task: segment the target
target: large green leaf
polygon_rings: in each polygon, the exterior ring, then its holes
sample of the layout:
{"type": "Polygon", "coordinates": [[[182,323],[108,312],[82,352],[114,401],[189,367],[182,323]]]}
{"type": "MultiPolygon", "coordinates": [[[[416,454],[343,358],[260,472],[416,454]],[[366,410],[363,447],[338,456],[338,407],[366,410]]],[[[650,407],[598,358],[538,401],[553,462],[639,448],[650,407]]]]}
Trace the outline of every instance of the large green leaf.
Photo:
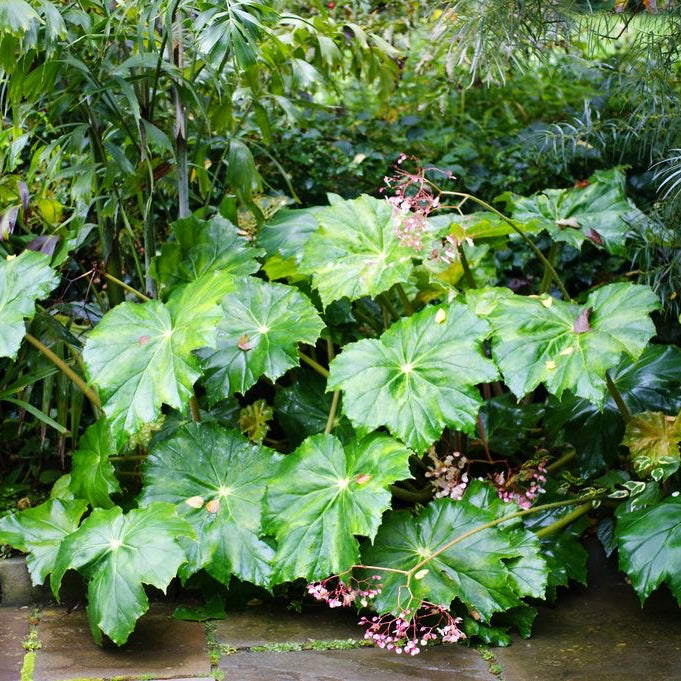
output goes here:
{"type": "Polygon", "coordinates": [[[603,246],[608,252],[618,255],[626,255],[625,242],[631,223],[641,213],[625,196],[625,174],[618,168],[605,171],[598,171],[590,178],[587,186],[579,188],[559,189],[547,189],[529,198],[506,193],[504,197],[512,211],[512,220],[533,228],[545,229],[555,241],[567,243],[579,249],[587,238],[599,246],[603,246]]]}
{"type": "Polygon", "coordinates": [[[57,597],[65,571],[76,568],[88,578],[88,615],[93,636],[100,645],[103,633],[118,645],[125,643],[140,616],[148,610],[148,600],[142,584],[148,584],[164,591],[186,557],[178,541],[179,537],[194,537],[194,530],[186,521],[180,518],[171,504],[156,503],[142,509],[135,509],[124,515],[119,507],[94,510],[77,531],[70,535],[62,542],[51,578],[52,591],[57,597]]]}
{"type": "Polygon", "coordinates": [[[664,582],[669,588],[681,606],[681,518],[681,497],[667,497],[661,502],[633,512],[623,512],[618,514],[615,533],[618,545],[620,567],[629,577],[642,602],[664,582]]]}
{"type": "Polygon", "coordinates": [[[600,405],[604,403],[606,387],[605,373],[616,366],[624,354],[636,360],[656,330],[648,314],[658,307],[657,298],[649,287],[620,283],[604,286],[590,293],[583,306],[558,300],[549,296],[531,297],[512,295],[506,289],[498,290],[497,298],[477,298],[491,308],[486,316],[493,328],[492,353],[508,387],[519,399],[543,382],[549,392],[560,398],[565,390],[600,405]]]}
{"type": "Polygon", "coordinates": [[[77,530],[80,519],[87,508],[87,501],[81,500],[63,501],[59,499],[50,499],[39,506],[0,518],[0,544],[8,544],[21,551],[29,552],[27,564],[34,585],[42,584],[47,576],[53,569],[59,548],[63,539],[77,530]]]}
{"type": "MultiPolygon", "coordinates": [[[[520,555],[515,559],[506,563],[509,582],[519,596],[528,596],[536,598],[544,598],[549,573],[545,559],[541,554],[539,541],[532,532],[528,531],[521,522],[514,520],[500,526],[506,535],[509,542],[518,550],[520,555]]],[[[519,509],[515,504],[505,502],[499,498],[497,490],[479,480],[473,480],[468,487],[464,498],[466,502],[493,514],[495,519],[499,519],[519,509]]]]}
{"type": "Polygon", "coordinates": [[[276,418],[288,437],[297,445],[310,435],[322,432],[325,428],[332,401],[332,396],[325,392],[327,382],[319,375],[310,371],[299,371],[296,381],[290,387],[277,391],[274,401],[276,418]]]}
{"type": "Polygon", "coordinates": [[[139,502],[144,505],[158,500],[175,504],[180,515],[188,520],[196,530],[197,540],[187,547],[189,563],[183,571],[186,576],[204,568],[219,581],[228,584],[232,574],[260,585],[268,586],[274,552],[268,545],[259,539],[260,529],[261,501],[278,457],[266,448],[251,443],[236,431],[228,431],[213,423],[184,425],[170,438],[156,445],[144,464],[145,485],[139,502]]]}
{"type": "Polygon", "coordinates": [[[306,242],[304,255],[300,267],[301,272],[312,275],[313,281],[325,306],[344,297],[354,300],[366,296],[376,296],[398,283],[406,283],[413,268],[412,259],[416,254],[412,249],[402,246],[395,233],[393,209],[389,202],[363,195],[355,200],[337,201],[316,214],[320,227],[306,242]]]}
{"type": "Polygon", "coordinates": [[[543,406],[538,404],[520,405],[513,395],[509,393],[505,393],[487,400],[484,404],[479,414],[485,440],[488,447],[493,452],[509,456],[526,450],[528,438],[537,425],[543,413],[543,406]]]}
{"type": "Polygon", "coordinates": [[[385,436],[375,435],[360,441],[352,441],[345,448],[335,436],[321,434],[308,437],[295,452],[285,457],[278,471],[269,483],[265,499],[264,526],[279,542],[274,564],[275,581],[284,581],[302,577],[312,580],[343,572],[357,562],[359,555],[357,535],[373,538],[381,521],[381,515],[390,504],[389,484],[409,476],[408,458],[411,452],[401,444],[385,436]]]}
{"type": "MultiPolygon", "coordinates": [[[[497,519],[496,513],[465,500],[438,499],[430,503],[417,517],[406,511],[390,512],[386,516],[372,545],[363,546],[362,561],[374,570],[383,566],[392,569],[411,571],[418,567],[409,580],[405,574],[389,571],[381,572],[382,590],[373,603],[377,611],[398,613],[406,608],[414,612],[423,600],[448,607],[456,597],[470,610],[475,610],[486,623],[493,614],[522,604],[521,597],[527,590],[520,577],[514,578],[511,566],[515,560],[523,559],[541,564],[538,541],[519,526],[492,527],[467,535],[471,531],[497,519]]],[[[509,514],[516,509],[509,505],[509,514]]],[[[534,592],[543,594],[541,588],[534,592]]]]}
{"type": "MultiPolygon", "coordinates": [[[[551,399],[544,422],[553,440],[562,432],[564,439],[575,446],[581,471],[585,476],[597,473],[614,463],[625,429],[623,419],[612,397],[608,395],[601,409],[589,401],[565,393],[560,402],[551,399]]],[[[676,414],[681,408],[681,349],[674,346],[649,346],[634,363],[626,356],[612,374],[612,379],[631,413],[638,413],[648,409],[676,414]]]]}
{"type": "Polygon", "coordinates": [[[295,288],[280,284],[270,283],[250,277],[237,280],[234,293],[227,295],[222,302],[223,316],[217,327],[217,344],[215,350],[205,350],[200,353],[206,377],[204,382],[212,403],[238,392],[244,394],[263,374],[274,381],[299,362],[297,351],[298,342],[315,344],[324,325],[311,302],[295,288]]]}
{"type": "Polygon", "coordinates": [[[141,304],[123,303],[106,314],[91,333],[84,350],[83,355],[92,383],[99,388],[104,410],[114,431],[135,432],[146,424],[158,418],[163,403],[180,410],[186,406],[193,391],[193,384],[200,375],[198,360],[192,351],[207,346],[214,346],[216,331],[215,327],[222,315],[218,301],[227,293],[234,289],[234,279],[227,273],[218,271],[177,289],[166,305],[157,300],[141,304]]]}
{"type": "Polygon", "coordinates": [[[484,356],[482,342],[488,334],[488,325],[479,319],[462,303],[453,302],[447,306],[429,307],[407,319],[397,322],[378,339],[365,339],[347,346],[331,364],[327,389],[343,389],[345,397],[343,408],[353,424],[371,429],[384,426],[414,449],[421,452],[438,439],[446,426],[473,433],[477,414],[482,402],[475,384],[494,380],[498,375],[493,363],[484,356]]]}
{"type": "Polygon", "coordinates": [[[0,258],[0,356],[15,358],[25,333],[24,319],[32,319],[35,313],[35,301],[46,296],[59,282],[59,275],[49,266],[50,259],[47,255],[32,251],[24,251],[17,257],[0,258]]]}
{"type": "Polygon", "coordinates": [[[218,214],[208,221],[192,216],[177,221],[171,225],[176,241],[165,242],[161,250],[161,254],[153,259],[152,272],[155,278],[164,286],[171,289],[178,285],[191,282],[211,271],[224,270],[236,276],[255,273],[260,266],[256,258],[263,254],[262,249],[256,249],[237,233],[236,228],[231,222],[218,214]]]}
{"type": "Polygon", "coordinates": [[[268,257],[278,255],[285,259],[293,258],[298,263],[303,259],[304,246],[309,238],[318,228],[319,224],[315,216],[323,208],[317,207],[296,210],[284,209],[277,212],[259,231],[257,239],[257,244],[264,249],[268,257]]]}
{"type": "MultiPolygon", "coordinates": [[[[495,213],[482,211],[465,214],[456,213],[436,215],[428,219],[429,231],[440,237],[451,236],[458,242],[505,236],[517,233],[505,220],[495,213]]],[[[538,227],[531,223],[526,225],[517,225],[523,231],[538,231],[538,227]]]]}
{"type": "Polygon", "coordinates": [[[117,453],[118,447],[106,419],[101,419],[88,428],[80,439],[78,449],[73,453],[70,488],[76,497],[87,500],[93,508],[98,507],[108,508],[114,505],[110,498],[110,494],[121,491],[114,469],[109,457],[117,453]]]}

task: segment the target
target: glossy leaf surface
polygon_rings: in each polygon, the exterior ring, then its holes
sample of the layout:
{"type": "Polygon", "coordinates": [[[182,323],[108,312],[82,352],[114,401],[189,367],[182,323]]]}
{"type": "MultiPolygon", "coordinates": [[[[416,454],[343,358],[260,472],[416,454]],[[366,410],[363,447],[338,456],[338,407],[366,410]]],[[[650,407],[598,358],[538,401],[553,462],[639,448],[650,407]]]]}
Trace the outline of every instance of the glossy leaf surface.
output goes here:
{"type": "Polygon", "coordinates": [[[237,392],[244,394],[263,374],[274,381],[299,362],[297,347],[300,342],[314,345],[324,325],[311,302],[295,288],[250,277],[236,280],[234,292],[226,296],[222,302],[223,317],[217,326],[216,350],[205,350],[201,352],[202,364],[206,377],[204,381],[210,399],[213,403],[237,392]]]}
{"type": "Polygon", "coordinates": [[[80,570],[88,580],[88,604],[87,609],[91,630],[96,641],[101,644],[103,632],[117,645],[125,643],[139,618],[148,608],[148,600],[143,585],[148,584],[164,591],[186,557],[178,541],[180,536],[190,537],[194,535],[192,527],[177,515],[171,504],[157,503],[142,509],[135,509],[124,515],[119,507],[94,510],[77,531],[67,537],[61,545],[51,578],[52,591],[57,597],[65,571],[71,569],[80,570]]]}
{"type": "Polygon", "coordinates": [[[140,304],[125,302],[108,312],[90,334],[83,355],[92,382],[99,388],[104,411],[110,420],[113,431],[135,432],[147,423],[157,419],[163,403],[180,410],[186,406],[193,391],[193,384],[200,375],[199,364],[192,351],[215,344],[216,325],[223,313],[217,301],[234,288],[230,274],[215,272],[176,290],[166,304],[156,300],[140,304]]]}
{"type": "Polygon", "coordinates": [[[641,213],[625,196],[625,174],[617,168],[605,171],[597,171],[589,180],[588,186],[565,189],[547,189],[530,197],[525,197],[508,194],[504,196],[512,209],[512,217],[514,221],[546,230],[556,242],[564,242],[579,249],[586,239],[598,246],[602,246],[612,254],[625,255],[624,244],[632,222],[641,213]]]}
{"type": "Polygon", "coordinates": [[[681,572],[679,568],[681,561],[681,497],[668,497],[660,503],[631,512],[623,512],[618,515],[615,533],[618,545],[620,567],[629,577],[642,602],[663,583],[667,585],[681,605],[681,572]]]}
{"type": "MultiPolygon", "coordinates": [[[[406,608],[414,610],[422,600],[447,606],[457,597],[466,607],[477,612],[483,621],[488,622],[493,614],[522,604],[521,597],[528,590],[519,575],[513,576],[511,564],[521,559],[541,565],[537,539],[522,529],[489,527],[473,534],[466,534],[496,519],[496,514],[465,500],[438,499],[430,503],[417,517],[406,511],[391,512],[387,514],[372,545],[366,544],[362,552],[362,563],[378,567],[382,566],[405,571],[415,570],[408,584],[407,576],[396,572],[383,572],[381,576],[382,590],[373,602],[377,610],[397,613],[406,608]]],[[[542,593],[540,581],[537,585],[537,593],[542,593]]]]}
{"type": "Polygon", "coordinates": [[[401,245],[395,234],[393,208],[388,202],[363,195],[355,200],[337,201],[315,214],[320,226],[318,230],[310,236],[305,245],[305,251],[300,267],[301,272],[312,275],[313,285],[318,291],[325,306],[344,297],[353,300],[366,296],[375,296],[391,288],[394,284],[406,282],[412,270],[414,251],[401,245]]]}
{"type": "Polygon", "coordinates": [[[152,269],[154,276],[161,284],[169,289],[194,281],[211,271],[219,270],[228,272],[235,276],[251,274],[259,270],[259,264],[256,258],[262,255],[262,251],[251,246],[245,239],[237,233],[236,228],[231,222],[219,214],[207,221],[194,216],[175,221],[171,226],[176,240],[167,242],[162,247],[161,254],[154,259],[152,269]]]}
{"type": "Polygon", "coordinates": [[[213,423],[184,425],[170,438],[156,445],[144,465],[145,486],[140,500],[143,505],[156,501],[164,501],[174,504],[179,514],[192,524],[196,532],[196,541],[186,545],[189,562],[182,574],[189,575],[204,567],[215,578],[228,586],[231,575],[268,587],[274,551],[259,538],[261,505],[266,485],[275,468],[279,457],[267,448],[252,444],[236,431],[227,430],[213,423]]]}
{"type": "Polygon", "coordinates": [[[658,307],[656,296],[649,287],[619,283],[604,286],[593,291],[582,306],[554,299],[547,295],[540,297],[527,297],[509,294],[507,290],[500,290],[486,317],[493,327],[493,355],[509,388],[519,399],[543,383],[550,392],[560,399],[565,390],[600,405],[604,404],[606,388],[605,372],[616,367],[623,355],[637,359],[655,332],[649,313],[658,307]]]}
{"type": "Polygon", "coordinates": [[[26,331],[24,320],[32,319],[35,313],[35,301],[45,297],[59,283],[59,275],[49,266],[50,259],[46,254],[26,250],[16,257],[0,258],[0,357],[15,358],[26,331]]]}
{"type": "Polygon", "coordinates": [[[391,496],[388,488],[391,483],[410,476],[408,464],[409,450],[401,444],[385,436],[374,435],[359,441],[353,440],[345,448],[335,436],[319,434],[307,438],[296,451],[284,458],[276,474],[269,483],[265,500],[265,529],[277,538],[278,548],[274,561],[276,581],[292,580],[299,577],[314,580],[345,571],[358,561],[359,553],[356,535],[372,538],[378,529],[383,511],[390,505],[391,496]]]}
{"type": "MultiPolygon", "coordinates": [[[[564,394],[560,402],[551,399],[544,422],[552,439],[556,438],[561,430],[564,439],[574,445],[580,465],[585,475],[596,473],[613,464],[625,431],[624,422],[612,397],[608,395],[601,412],[598,406],[587,400],[564,394]]],[[[674,346],[649,346],[635,362],[625,357],[611,376],[631,414],[650,409],[676,414],[681,408],[681,349],[674,346]]]]}
{"type": "Polygon", "coordinates": [[[78,448],[73,454],[70,488],[76,497],[87,500],[93,508],[98,507],[109,508],[114,505],[110,497],[111,493],[121,492],[114,468],[108,457],[117,453],[118,448],[106,420],[101,419],[88,428],[80,439],[78,448]]]}
{"type": "Polygon", "coordinates": [[[492,362],[483,355],[482,342],[488,334],[488,325],[479,319],[463,304],[454,302],[447,306],[429,307],[411,317],[395,323],[378,339],[365,339],[347,346],[331,364],[327,389],[342,389],[344,394],[343,409],[354,425],[372,429],[383,426],[418,452],[423,451],[438,438],[446,426],[472,433],[482,401],[475,384],[495,380],[497,371],[492,362]]]}
{"type": "Polygon", "coordinates": [[[42,584],[53,568],[61,542],[66,537],[77,530],[80,519],[87,508],[87,501],[81,500],[63,501],[59,499],[50,499],[39,506],[0,518],[0,543],[9,545],[21,551],[28,552],[27,565],[34,585],[42,584]]]}

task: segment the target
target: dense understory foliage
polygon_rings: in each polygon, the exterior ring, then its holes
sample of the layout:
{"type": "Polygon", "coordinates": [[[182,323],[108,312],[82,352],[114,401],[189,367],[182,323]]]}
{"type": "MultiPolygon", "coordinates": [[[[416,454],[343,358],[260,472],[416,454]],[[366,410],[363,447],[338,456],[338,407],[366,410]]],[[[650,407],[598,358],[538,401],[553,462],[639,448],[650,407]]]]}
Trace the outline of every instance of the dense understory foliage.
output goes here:
{"type": "Polygon", "coordinates": [[[307,594],[332,605],[364,607],[368,639],[410,655],[435,638],[507,643],[510,627],[529,636],[536,599],[555,598],[557,587],[586,579],[582,534],[594,532],[619,559],[642,600],[664,582],[681,602],[678,530],[681,352],[673,343],[675,274],[654,274],[675,256],[676,237],[662,206],[651,206],[643,165],[626,174],[627,146],[616,160],[584,136],[573,145],[590,153],[534,157],[539,148],[566,151],[570,144],[546,141],[568,130],[559,120],[584,101],[614,113],[616,89],[602,90],[602,74],[620,58],[611,50],[572,78],[585,46],[515,77],[495,66],[509,81],[495,89],[459,89],[451,84],[464,73],[465,52],[429,53],[424,31],[453,16],[420,18],[418,2],[382,31],[386,16],[374,8],[318,5],[297,12],[260,2],[52,5],[0,0],[4,173],[0,185],[0,411],[6,485],[24,493],[31,478],[50,486],[49,500],[0,519],[0,542],[26,552],[34,583],[49,581],[55,596],[68,569],[82,572],[88,587],[88,613],[94,638],[124,644],[148,604],[145,584],[165,590],[172,580],[230,600],[245,582],[270,593],[307,594]],[[370,99],[370,105],[338,146],[348,119],[370,99]],[[433,87],[425,95],[416,89],[424,73],[433,73],[433,87]],[[645,283],[636,283],[628,266],[633,252],[645,283]],[[384,96],[399,84],[393,108],[384,96]],[[308,205],[290,208],[299,193],[308,205]]]}

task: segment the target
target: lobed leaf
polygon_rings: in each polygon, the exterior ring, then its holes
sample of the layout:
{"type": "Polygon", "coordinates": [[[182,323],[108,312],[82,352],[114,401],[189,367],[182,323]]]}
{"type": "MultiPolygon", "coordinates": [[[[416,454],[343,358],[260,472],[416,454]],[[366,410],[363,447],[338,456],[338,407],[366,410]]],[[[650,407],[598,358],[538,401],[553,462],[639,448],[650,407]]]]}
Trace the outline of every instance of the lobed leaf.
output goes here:
{"type": "Polygon", "coordinates": [[[348,345],[331,363],[327,389],[343,389],[344,395],[343,410],[354,425],[371,429],[382,426],[420,453],[438,439],[446,426],[473,434],[478,412],[482,403],[476,384],[494,380],[498,375],[493,363],[484,356],[482,343],[488,333],[488,325],[479,319],[464,304],[453,302],[447,306],[428,307],[409,318],[395,323],[378,339],[366,339],[348,345]]]}
{"type": "Polygon", "coordinates": [[[222,302],[223,316],[217,326],[217,339],[214,351],[207,349],[199,353],[205,374],[205,384],[209,399],[213,403],[239,392],[244,394],[263,374],[274,381],[299,363],[297,348],[298,342],[314,344],[325,326],[311,302],[295,288],[249,277],[236,280],[234,292],[226,296],[222,302]]]}
{"type": "Polygon", "coordinates": [[[110,498],[111,494],[121,491],[113,466],[108,458],[117,453],[118,447],[106,419],[101,419],[94,424],[89,426],[79,441],[78,449],[73,453],[70,486],[71,490],[76,497],[87,500],[92,507],[110,508],[114,505],[110,498]]]}
{"type": "Polygon", "coordinates": [[[230,274],[217,271],[177,289],[165,305],[156,300],[140,304],[125,302],[108,312],[90,334],[82,354],[92,383],[99,388],[104,412],[109,418],[113,432],[135,432],[158,417],[163,404],[179,409],[186,407],[193,392],[193,384],[201,374],[193,351],[215,343],[215,327],[222,315],[218,302],[225,294],[234,289],[234,281],[230,274]]]}
{"type": "Polygon", "coordinates": [[[414,251],[402,245],[395,234],[393,208],[387,201],[363,195],[355,200],[337,200],[329,207],[319,210],[315,215],[320,228],[308,238],[299,270],[303,273],[312,275],[313,286],[318,290],[324,306],[344,297],[355,300],[364,296],[376,296],[389,289],[396,284],[406,282],[413,269],[412,259],[415,255],[414,251]]]}
{"type": "MultiPolygon", "coordinates": [[[[456,501],[448,498],[434,500],[417,516],[405,511],[388,512],[372,545],[364,544],[361,560],[373,571],[380,571],[381,566],[392,569],[381,573],[382,590],[373,603],[377,611],[398,613],[407,609],[414,613],[423,600],[448,607],[456,597],[470,610],[476,611],[484,622],[488,622],[494,613],[522,605],[521,597],[525,595],[543,596],[546,580],[547,570],[539,551],[539,541],[521,525],[511,522],[502,527],[483,527],[502,516],[478,505],[478,501],[474,497],[456,501]],[[411,571],[411,577],[391,570],[411,571]]],[[[511,506],[505,506],[509,514],[516,510],[511,506]]]]}
{"type": "Polygon", "coordinates": [[[143,585],[148,584],[164,591],[186,557],[178,541],[178,537],[194,537],[194,530],[187,522],[179,517],[171,504],[155,503],[143,509],[136,509],[124,514],[121,508],[95,509],[78,530],[67,537],[60,546],[51,579],[52,591],[57,598],[65,571],[72,569],[80,570],[88,580],[88,602],[87,611],[93,637],[101,646],[103,633],[118,645],[125,643],[139,618],[148,610],[148,601],[143,585]]]}
{"type": "Polygon", "coordinates": [[[656,297],[649,287],[617,282],[592,291],[583,306],[558,300],[546,295],[539,297],[527,297],[510,294],[507,290],[490,290],[485,294],[477,294],[476,303],[479,309],[487,308],[486,318],[493,327],[492,354],[509,388],[519,399],[543,383],[549,392],[560,398],[565,390],[601,406],[605,399],[606,384],[605,373],[616,367],[623,354],[637,360],[656,331],[648,315],[659,306],[656,297]]]}
{"type": "Polygon", "coordinates": [[[681,606],[681,573],[678,568],[681,563],[681,497],[668,497],[659,503],[634,511],[618,513],[615,532],[618,547],[620,569],[627,573],[642,602],[663,583],[665,582],[681,606]]]}
{"type": "Polygon", "coordinates": [[[228,272],[235,276],[247,275],[257,272],[260,266],[256,258],[262,255],[262,250],[252,247],[246,239],[239,235],[235,226],[227,219],[217,215],[209,220],[203,220],[193,215],[177,221],[171,225],[176,240],[164,243],[160,255],[155,257],[152,262],[152,273],[159,283],[169,289],[195,281],[211,271],[219,270],[228,272]]]}
{"type": "Polygon", "coordinates": [[[19,550],[28,552],[27,565],[33,584],[38,585],[43,583],[47,575],[53,570],[60,546],[63,540],[77,530],[80,519],[87,509],[87,502],[79,499],[68,501],[57,499],[51,499],[38,506],[0,518],[0,543],[7,544],[19,550]]]}
{"type": "Polygon", "coordinates": [[[511,194],[503,195],[512,210],[512,219],[531,228],[546,230],[555,241],[566,243],[579,249],[586,239],[598,246],[602,246],[611,254],[626,256],[625,242],[632,223],[641,213],[625,196],[625,173],[619,167],[605,171],[598,171],[591,176],[586,186],[566,189],[547,189],[528,198],[511,194]]]}
{"type": "Polygon", "coordinates": [[[180,515],[193,525],[197,541],[186,544],[188,563],[182,574],[188,576],[204,568],[215,578],[228,586],[231,575],[264,586],[269,586],[274,551],[259,538],[261,531],[261,503],[265,488],[280,457],[267,448],[253,444],[237,432],[224,429],[214,423],[185,425],[176,431],[173,436],[155,446],[144,464],[144,485],[139,504],[147,505],[157,501],[172,503],[180,515]]]}
{"type": "Polygon", "coordinates": [[[295,452],[285,457],[276,473],[268,484],[265,500],[264,527],[279,541],[274,563],[274,581],[286,581],[301,577],[312,580],[348,570],[359,558],[357,535],[373,538],[379,527],[383,511],[389,507],[391,498],[388,488],[391,483],[410,476],[408,464],[409,450],[401,444],[385,436],[374,435],[359,441],[354,440],[345,447],[335,436],[322,434],[308,437],[295,452]]]}

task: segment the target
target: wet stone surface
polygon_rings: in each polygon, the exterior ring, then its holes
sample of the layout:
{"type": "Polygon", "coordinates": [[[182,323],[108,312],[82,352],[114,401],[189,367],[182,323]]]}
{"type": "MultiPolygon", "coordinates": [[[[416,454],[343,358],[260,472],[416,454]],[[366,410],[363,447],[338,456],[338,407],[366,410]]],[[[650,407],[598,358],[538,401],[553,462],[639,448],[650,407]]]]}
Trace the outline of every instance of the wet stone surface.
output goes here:
{"type": "Polygon", "coordinates": [[[313,640],[328,641],[332,640],[363,639],[364,629],[357,625],[359,617],[355,613],[339,609],[325,608],[299,614],[284,610],[273,610],[257,609],[241,612],[228,613],[227,619],[216,623],[215,638],[218,643],[235,648],[240,648],[281,643],[303,643],[313,640]]]}
{"type": "Polygon", "coordinates": [[[560,596],[555,608],[540,607],[532,638],[528,640],[516,639],[510,648],[492,650],[503,669],[505,681],[679,681],[681,677],[681,610],[666,589],[653,594],[642,609],[633,589],[620,578],[614,577],[588,590],[576,588],[560,596]]]}
{"type": "Polygon", "coordinates": [[[141,676],[156,679],[186,679],[210,675],[210,665],[205,638],[205,628],[201,623],[185,622],[171,619],[172,608],[161,605],[152,605],[151,609],[138,623],[127,644],[120,649],[112,644],[100,649],[92,640],[85,612],[81,609],[70,613],[62,609],[43,609],[38,630],[42,648],[38,651],[34,673],[34,681],[66,681],[70,679],[95,678],[109,679],[114,677],[141,676]]]}
{"type": "Polygon", "coordinates": [[[1,607],[0,612],[0,681],[17,681],[20,676],[25,651],[22,646],[22,642],[29,632],[29,609],[25,608],[20,609],[7,607],[1,607]]]}
{"type": "Polygon", "coordinates": [[[417,656],[400,656],[374,648],[343,650],[290,652],[241,652],[222,657],[219,668],[225,673],[225,681],[409,681],[416,679],[432,681],[498,681],[487,669],[487,664],[475,650],[453,645],[445,645],[427,649],[417,656]]]}

